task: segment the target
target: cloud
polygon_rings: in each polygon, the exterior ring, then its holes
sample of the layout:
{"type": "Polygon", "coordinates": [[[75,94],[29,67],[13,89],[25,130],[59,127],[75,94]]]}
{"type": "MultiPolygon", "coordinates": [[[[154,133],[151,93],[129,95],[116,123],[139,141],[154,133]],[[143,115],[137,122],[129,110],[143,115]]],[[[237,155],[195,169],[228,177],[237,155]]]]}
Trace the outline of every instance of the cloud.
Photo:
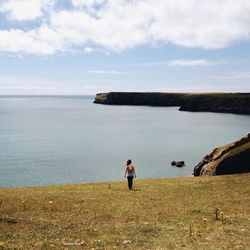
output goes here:
{"type": "Polygon", "coordinates": [[[50,7],[54,4],[54,0],[6,0],[2,2],[4,3],[0,3],[0,12],[7,13],[8,17],[13,20],[20,21],[30,21],[42,16],[44,10],[50,7]]]}
{"type": "Polygon", "coordinates": [[[85,53],[92,53],[94,50],[90,47],[85,47],[84,50],[85,53]]]}
{"type": "Polygon", "coordinates": [[[137,62],[126,64],[129,66],[146,66],[144,67],[151,66],[183,66],[181,67],[187,66],[185,67],[194,66],[211,66],[224,64],[226,62],[223,60],[218,60],[200,59],[173,59],[175,60],[164,61],[146,62],[137,62]]]}
{"type": "Polygon", "coordinates": [[[220,61],[215,61],[204,59],[188,60],[190,59],[179,59],[177,60],[172,60],[168,62],[168,65],[171,66],[212,66],[222,64],[222,62],[220,61]]]}
{"type": "Polygon", "coordinates": [[[141,45],[165,44],[169,43],[190,48],[215,49],[224,48],[238,42],[250,41],[250,1],[246,0],[212,0],[208,1],[202,0],[166,0],[162,1],[144,0],[65,0],[66,4],[59,7],[55,4],[56,0],[3,0],[0,7],[2,13],[13,20],[22,21],[34,20],[40,17],[45,17],[28,27],[17,29],[9,22],[10,29],[4,29],[0,31],[0,52],[7,52],[45,55],[74,50],[76,47],[81,51],[90,44],[94,45],[96,49],[113,52],[118,52],[141,45]],[[3,40],[10,41],[13,37],[18,39],[12,41],[9,48],[3,40]],[[37,44],[37,48],[30,49],[31,40],[37,44]]]}
{"type": "Polygon", "coordinates": [[[167,62],[165,61],[161,61],[157,62],[133,62],[125,65],[132,66],[156,66],[167,65],[167,62]]]}
{"type": "Polygon", "coordinates": [[[117,71],[111,70],[89,70],[86,72],[93,74],[107,74],[114,75],[123,74],[124,72],[117,71]]]}
{"type": "Polygon", "coordinates": [[[20,29],[0,30],[0,51],[5,52],[32,54],[43,55],[49,55],[53,54],[57,51],[66,49],[65,43],[62,40],[59,34],[49,28],[45,26],[43,26],[38,29],[32,30],[26,32],[20,29]]]}
{"type": "Polygon", "coordinates": [[[77,7],[81,7],[92,8],[99,5],[103,4],[106,0],[73,0],[71,1],[73,6],[77,7]]]}

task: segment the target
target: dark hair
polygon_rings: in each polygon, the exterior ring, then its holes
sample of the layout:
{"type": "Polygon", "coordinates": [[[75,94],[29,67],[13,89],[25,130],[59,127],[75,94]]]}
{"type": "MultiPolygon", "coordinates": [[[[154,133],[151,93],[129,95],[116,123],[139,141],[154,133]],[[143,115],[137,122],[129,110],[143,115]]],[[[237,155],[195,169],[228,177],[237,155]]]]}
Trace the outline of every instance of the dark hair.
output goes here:
{"type": "Polygon", "coordinates": [[[129,159],[127,162],[127,166],[131,164],[133,162],[129,159]]]}

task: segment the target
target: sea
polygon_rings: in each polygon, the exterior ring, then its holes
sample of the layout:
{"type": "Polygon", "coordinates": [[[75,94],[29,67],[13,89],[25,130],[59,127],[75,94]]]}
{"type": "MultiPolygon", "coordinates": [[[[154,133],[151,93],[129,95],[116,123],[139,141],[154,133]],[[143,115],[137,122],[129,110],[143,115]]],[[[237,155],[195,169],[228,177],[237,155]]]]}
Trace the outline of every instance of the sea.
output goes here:
{"type": "Polygon", "coordinates": [[[178,107],[123,106],[116,106],[93,104],[94,96],[1,96],[0,101],[0,187],[21,187],[51,185],[79,183],[123,181],[126,161],[131,159],[135,167],[138,179],[174,177],[192,176],[194,166],[201,161],[204,156],[209,153],[216,147],[232,142],[246,135],[250,129],[250,115],[243,115],[201,112],[184,112],[178,111],[178,107]],[[171,161],[185,161],[185,166],[181,168],[171,167],[171,161]]]}

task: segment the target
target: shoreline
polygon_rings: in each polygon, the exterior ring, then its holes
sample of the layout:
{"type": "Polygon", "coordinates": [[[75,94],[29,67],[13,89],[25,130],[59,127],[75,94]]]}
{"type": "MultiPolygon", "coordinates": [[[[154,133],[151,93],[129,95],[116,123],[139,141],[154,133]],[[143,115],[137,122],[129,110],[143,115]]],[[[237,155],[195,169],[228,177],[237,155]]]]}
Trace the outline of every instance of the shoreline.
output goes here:
{"type": "MultiPolygon", "coordinates": [[[[94,182],[88,182],[70,183],[55,184],[31,186],[26,186],[8,187],[0,187],[0,190],[5,190],[10,189],[8,190],[18,189],[22,189],[20,190],[27,189],[45,188],[62,187],[72,186],[85,185],[102,185],[115,184],[119,184],[125,182],[127,182],[127,179],[124,178],[124,180],[116,181],[106,181],[98,182],[100,181],[94,182]]],[[[185,176],[167,177],[147,178],[138,178],[134,179],[135,182],[140,181],[146,181],[151,180],[158,181],[156,180],[174,179],[178,179],[193,178],[196,176],[190,175],[189,176],[185,176]]]]}
{"type": "MultiPolygon", "coordinates": [[[[109,184],[118,185],[125,183],[125,190],[127,186],[126,181],[127,183],[127,179],[124,178],[124,180],[118,181],[91,182],[72,183],[49,185],[29,186],[8,187],[0,187],[0,191],[14,190],[18,190],[39,189],[56,188],[60,189],[74,187],[83,186],[87,187],[88,186],[107,186],[107,190],[109,186],[109,184]]],[[[137,179],[139,178],[134,179],[134,182],[142,182],[140,183],[151,181],[155,182],[160,181],[158,182],[164,181],[168,181],[192,180],[197,179],[195,180],[206,178],[216,178],[235,176],[241,176],[248,175],[250,176],[249,172],[245,173],[233,174],[222,175],[204,176],[187,176],[171,177],[153,178],[149,178],[137,179]]]]}

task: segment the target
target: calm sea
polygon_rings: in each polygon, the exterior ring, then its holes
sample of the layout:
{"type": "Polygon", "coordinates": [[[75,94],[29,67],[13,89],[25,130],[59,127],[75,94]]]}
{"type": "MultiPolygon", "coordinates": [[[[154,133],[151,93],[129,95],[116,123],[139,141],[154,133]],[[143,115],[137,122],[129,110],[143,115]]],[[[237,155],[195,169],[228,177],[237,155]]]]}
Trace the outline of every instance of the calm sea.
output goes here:
{"type": "Polygon", "coordinates": [[[250,116],[230,114],[179,112],[177,107],[165,108],[141,106],[110,106],[93,104],[94,97],[16,97],[0,98],[0,187],[32,186],[71,183],[116,181],[123,180],[125,162],[131,158],[136,168],[138,178],[173,177],[180,176],[191,176],[194,166],[208,153],[215,147],[231,142],[247,134],[250,127],[250,116]],[[171,166],[172,160],[183,160],[187,163],[184,168],[179,169],[171,166]]]}

